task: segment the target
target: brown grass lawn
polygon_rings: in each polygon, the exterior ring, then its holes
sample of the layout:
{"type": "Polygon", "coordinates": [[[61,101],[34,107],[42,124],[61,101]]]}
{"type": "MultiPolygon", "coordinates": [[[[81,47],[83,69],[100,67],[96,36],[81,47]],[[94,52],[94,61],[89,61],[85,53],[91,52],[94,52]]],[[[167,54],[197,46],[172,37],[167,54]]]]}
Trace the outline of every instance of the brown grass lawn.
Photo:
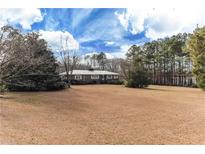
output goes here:
{"type": "Polygon", "coordinates": [[[205,144],[205,93],[199,89],[159,86],[151,86],[146,89],[132,89],[117,85],[86,85],[84,86],[74,86],[70,89],[54,92],[26,92],[10,93],[6,95],[6,98],[0,98],[0,143],[3,144],[205,144]]]}

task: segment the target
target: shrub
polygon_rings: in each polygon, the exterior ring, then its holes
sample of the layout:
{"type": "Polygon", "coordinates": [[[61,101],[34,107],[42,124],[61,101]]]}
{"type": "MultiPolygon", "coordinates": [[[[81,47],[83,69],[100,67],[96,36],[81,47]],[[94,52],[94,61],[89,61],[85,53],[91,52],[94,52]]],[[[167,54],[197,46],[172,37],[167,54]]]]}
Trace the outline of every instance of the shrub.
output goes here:
{"type": "Polygon", "coordinates": [[[139,88],[143,88],[148,86],[151,82],[150,77],[149,79],[149,75],[146,71],[140,70],[135,71],[137,72],[132,72],[129,79],[125,81],[125,85],[126,87],[139,88]]]}
{"type": "Polygon", "coordinates": [[[61,79],[58,75],[45,75],[34,74],[30,75],[24,75],[20,76],[17,78],[11,79],[8,85],[7,86],[9,90],[14,91],[38,91],[55,90],[63,89],[66,87],[66,83],[63,81],[61,79]]]}
{"type": "Polygon", "coordinates": [[[3,95],[4,95],[4,94],[7,89],[6,90],[6,85],[0,85],[0,94],[3,95]]]}

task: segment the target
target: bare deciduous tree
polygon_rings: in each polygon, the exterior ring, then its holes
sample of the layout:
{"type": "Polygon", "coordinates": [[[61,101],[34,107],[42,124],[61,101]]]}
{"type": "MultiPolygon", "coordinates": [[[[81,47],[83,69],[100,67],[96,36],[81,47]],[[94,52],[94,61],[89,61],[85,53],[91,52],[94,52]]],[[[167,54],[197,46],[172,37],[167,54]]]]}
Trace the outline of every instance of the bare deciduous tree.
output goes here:
{"type": "Polygon", "coordinates": [[[64,41],[61,35],[60,39],[60,43],[61,47],[58,53],[59,53],[60,58],[60,62],[63,64],[66,74],[66,81],[68,85],[69,88],[71,84],[71,78],[73,71],[76,67],[78,64],[80,60],[78,55],[77,54],[77,50],[75,49],[69,49],[68,46],[68,38],[65,38],[64,41]]]}

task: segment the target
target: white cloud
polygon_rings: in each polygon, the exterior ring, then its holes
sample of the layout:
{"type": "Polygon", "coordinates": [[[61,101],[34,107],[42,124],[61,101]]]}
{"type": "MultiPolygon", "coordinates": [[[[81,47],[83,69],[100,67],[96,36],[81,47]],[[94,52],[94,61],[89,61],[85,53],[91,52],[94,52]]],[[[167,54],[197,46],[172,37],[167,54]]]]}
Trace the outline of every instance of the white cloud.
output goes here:
{"type": "Polygon", "coordinates": [[[95,54],[98,54],[98,52],[89,52],[91,53],[86,53],[85,56],[91,56],[95,54]]]}
{"type": "Polygon", "coordinates": [[[113,58],[126,58],[126,54],[128,50],[131,46],[132,45],[125,44],[120,47],[120,51],[110,53],[110,54],[112,57],[113,58]]]}
{"type": "MultiPolygon", "coordinates": [[[[131,46],[132,45],[126,44],[125,44],[121,46],[119,51],[110,53],[104,52],[106,56],[108,59],[119,58],[126,58],[126,54],[128,50],[131,46]]],[[[85,54],[84,57],[88,55],[91,56],[94,54],[100,54],[97,52],[92,52],[85,54]]],[[[86,63],[85,60],[84,63],[86,63]]]]}
{"type": "Polygon", "coordinates": [[[57,50],[61,49],[61,39],[62,37],[62,42],[64,49],[65,47],[65,40],[68,39],[67,48],[71,50],[78,50],[79,48],[79,44],[70,33],[66,31],[67,32],[57,31],[46,31],[40,30],[40,34],[42,35],[42,39],[43,38],[47,41],[49,45],[53,50],[57,50]]]}
{"type": "Polygon", "coordinates": [[[43,17],[41,13],[40,9],[34,9],[30,8],[24,9],[19,9],[15,8],[17,9],[0,9],[0,26],[3,26],[7,24],[11,24],[14,25],[19,24],[25,29],[31,29],[31,25],[34,23],[39,22],[43,20],[43,17]]]}
{"type": "MultiPolygon", "coordinates": [[[[127,44],[123,44],[122,46],[121,44],[120,50],[115,52],[107,53],[109,52],[104,52],[106,56],[108,59],[119,58],[126,58],[126,54],[128,50],[131,46],[132,45],[127,44]]],[[[83,59],[82,57],[83,60],[83,63],[86,63],[86,60],[85,62],[84,57],[88,55],[91,56],[94,54],[100,54],[97,52],[88,52],[90,53],[85,53],[87,54],[83,55],[83,59]]]]}
{"type": "Polygon", "coordinates": [[[126,53],[131,46],[132,45],[129,45],[125,44],[127,45],[123,45],[119,48],[121,48],[121,52],[122,52],[126,53]]]}
{"type": "Polygon", "coordinates": [[[197,9],[191,8],[193,9],[188,9],[184,8],[168,9],[136,9],[127,9],[125,12],[121,13],[116,13],[117,16],[121,24],[124,28],[125,30],[129,31],[133,34],[137,34],[143,31],[145,31],[146,38],[147,37],[153,39],[163,38],[164,37],[173,35],[182,32],[191,32],[195,29],[197,24],[201,26],[205,25],[205,13],[204,9],[197,8],[197,9]]]}
{"type": "Polygon", "coordinates": [[[114,44],[116,43],[112,41],[108,41],[106,42],[105,42],[107,46],[109,46],[114,44]]]}
{"type": "Polygon", "coordinates": [[[107,53],[105,52],[106,57],[107,59],[111,59],[115,57],[111,54],[113,53],[107,53]]]}
{"type": "Polygon", "coordinates": [[[147,15],[146,16],[147,11],[145,9],[141,10],[143,9],[127,9],[126,12],[118,13],[117,12],[115,13],[117,16],[120,22],[125,29],[125,30],[129,30],[131,33],[136,34],[142,32],[144,29],[144,20],[147,15]]]}
{"type": "Polygon", "coordinates": [[[114,58],[123,58],[124,59],[126,57],[124,52],[118,51],[120,52],[112,52],[113,59],[114,58]]]}

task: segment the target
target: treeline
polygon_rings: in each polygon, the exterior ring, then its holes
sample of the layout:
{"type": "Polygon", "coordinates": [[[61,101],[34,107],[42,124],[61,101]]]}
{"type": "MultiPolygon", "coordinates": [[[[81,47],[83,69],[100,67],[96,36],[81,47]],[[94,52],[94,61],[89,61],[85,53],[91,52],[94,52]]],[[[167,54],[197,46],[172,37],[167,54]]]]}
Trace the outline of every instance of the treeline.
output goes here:
{"type": "Polygon", "coordinates": [[[54,56],[52,52],[48,47],[47,42],[43,39],[40,38],[40,33],[34,32],[24,34],[10,26],[5,26],[0,29],[0,88],[2,92],[5,87],[10,90],[30,91],[39,90],[52,90],[64,88],[66,85],[61,79],[58,72],[58,65],[54,56]]]}
{"type": "Polygon", "coordinates": [[[91,55],[86,55],[84,58],[85,62],[85,66],[88,66],[85,68],[93,68],[102,70],[106,70],[116,72],[120,72],[120,65],[123,60],[124,59],[118,58],[114,58],[108,59],[105,53],[103,52],[98,52],[100,53],[95,53],[91,55]]]}
{"type": "MultiPolygon", "coordinates": [[[[88,55],[82,57],[81,62],[77,63],[73,68],[75,69],[84,70],[92,69],[101,70],[105,70],[109,71],[116,72],[120,73],[121,71],[121,65],[124,60],[125,59],[119,58],[113,58],[109,59],[104,52],[98,52],[100,53],[96,53],[88,55]],[[85,62],[82,62],[83,61],[85,62]]],[[[61,73],[66,71],[64,65],[60,62],[59,61],[59,65],[60,67],[59,72],[62,72],[61,73]]],[[[79,56],[78,58],[80,59],[79,56]]]]}
{"type": "MultiPolygon", "coordinates": [[[[49,49],[46,41],[40,37],[39,32],[33,32],[25,34],[10,26],[5,26],[0,29],[0,92],[7,88],[10,90],[26,90],[30,91],[35,90],[50,90],[61,89],[70,85],[70,80],[69,76],[72,75],[72,70],[77,69],[87,69],[92,68],[111,71],[120,73],[122,79],[126,81],[126,86],[143,88],[150,84],[182,86],[189,86],[187,87],[197,86],[205,89],[205,28],[198,28],[191,34],[180,34],[150,42],[148,42],[141,46],[134,45],[130,47],[126,55],[126,59],[122,59],[118,58],[108,59],[105,53],[102,52],[84,57],[86,64],[79,63],[79,57],[75,55],[75,52],[72,52],[67,49],[60,51],[59,53],[61,61],[57,62],[53,52],[49,49]],[[67,71],[68,80],[66,83],[62,81],[58,73],[63,71],[67,71]]],[[[64,41],[66,45],[69,42],[64,41]]]]}
{"type": "Polygon", "coordinates": [[[138,46],[134,45],[130,48],[127,54],[127,58],[129,59],[134,56],[140,56],[141,59],[146,70],[150,73],[151,83],[152,84],[166,85],[185,86],[193,86],[194,82],[191,73],[192,63],[190,59],[189,54],[184,51],[185,45],[188,36],[185,32],[184,34],[180,34],[169,37],[146,43],[142,46],[138,46]]]}
{"type": "Polygon", "coordinates": [[[126,63],[127,67],[123,69],[124,75],[127,81],[136,81],[138,76],[140,70],[140,75],[144,74],[144,76],[140,78],[141,82],[146,81],[144,84],[146,85],[150,84],[165,85],[182,86],[186,86],[190,87],[195,86],[203,87],[205,83],[205,48],[205,28],[197,28],[193,34],[180,34],[150,42],[148,42],[141,46],[134,45],[130,47],[127,54],[126,63]],[[134,73],[136,77],[132,77],[134,73]]]}

